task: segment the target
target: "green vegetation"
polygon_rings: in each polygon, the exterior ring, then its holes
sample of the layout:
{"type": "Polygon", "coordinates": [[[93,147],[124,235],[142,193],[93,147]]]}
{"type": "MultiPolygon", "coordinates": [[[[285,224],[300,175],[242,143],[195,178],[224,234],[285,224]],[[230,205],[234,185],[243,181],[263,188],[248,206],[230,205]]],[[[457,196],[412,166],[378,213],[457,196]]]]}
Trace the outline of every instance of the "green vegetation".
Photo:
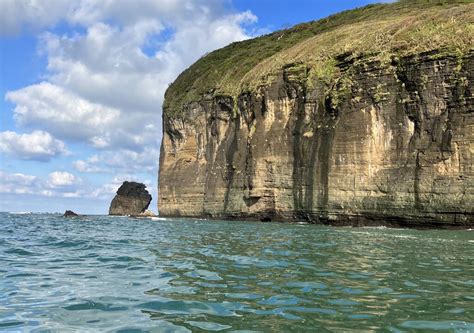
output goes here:
{"type": "Polygon", "coordinates": [[[474,0],[402,0],[393,4],[378,4],[340,13],[321,20],[297,25],[289,29],[279,31],[253,39],[235,43],[204,56],[180,75],[166,92],[164,109],[168,116],[179,117],[185,105],[200,99],[202,95],[211,91],[216,95],[225,95],[236,96],[245,91],[254,91],[261,85],[267,83],[283,68],[291,64],[304,65],[310,72],[304,71],[304,80],[320,79],[326,82],[332,82],[338,75],[336,56],[343,55],[353,59],[377,60],[383,63],[389,63],[392,59],[438,49],[445,54],[462,55],[474,48],[474,0]]]}

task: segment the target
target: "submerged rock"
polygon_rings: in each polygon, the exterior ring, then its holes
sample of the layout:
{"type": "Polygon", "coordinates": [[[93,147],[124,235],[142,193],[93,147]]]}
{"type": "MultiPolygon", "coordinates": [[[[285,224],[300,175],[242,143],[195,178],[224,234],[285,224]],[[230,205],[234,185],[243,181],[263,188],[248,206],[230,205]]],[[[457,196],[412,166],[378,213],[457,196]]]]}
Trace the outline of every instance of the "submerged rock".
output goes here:
{"type": "Polygon", "coordinates": [[[63,213],[63,217],[75,217],[80,216],[74,212],[70,210],[66,210],[64,214],[63,213]]]}
{"type": "Polygon", "coordinates": [[[145,212],[149,205],[152,199],[152,197],[148,192],[145,185],[141,183],[125,181],[118,190],[116,195],[112,201],[110,207],[109,211],[109,215],[127,215],[136,216],[141,214],[145,212]]]}

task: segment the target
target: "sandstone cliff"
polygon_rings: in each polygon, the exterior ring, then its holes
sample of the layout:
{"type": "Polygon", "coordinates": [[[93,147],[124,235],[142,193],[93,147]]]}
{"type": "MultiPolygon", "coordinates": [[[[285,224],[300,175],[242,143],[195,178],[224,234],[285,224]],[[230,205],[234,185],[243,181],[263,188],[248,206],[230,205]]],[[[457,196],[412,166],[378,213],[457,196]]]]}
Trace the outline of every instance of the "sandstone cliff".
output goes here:
{"type": "Polygon", "coordinates": [[[204,57],[182,74],[167,91],[163,117],[164,130],[160,161],[158,202],[160,215],[287,220],[303,220],[344,225],[383,225],[425,227],[474,227],[474,175],[473,164],[474,142],[474,4],[470,1],[449,1],[441,5],[417,1],[366,7],[248,41],[233,44],[204,57]]]}

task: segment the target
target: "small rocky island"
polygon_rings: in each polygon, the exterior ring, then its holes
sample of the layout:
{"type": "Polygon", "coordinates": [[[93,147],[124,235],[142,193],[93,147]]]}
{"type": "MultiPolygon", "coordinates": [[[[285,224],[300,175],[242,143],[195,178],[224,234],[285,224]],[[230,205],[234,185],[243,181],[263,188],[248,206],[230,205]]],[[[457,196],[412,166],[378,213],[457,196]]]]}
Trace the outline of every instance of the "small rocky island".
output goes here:
{"type": "Polygon", "coordinates": [[[109,210],[109,215],[138,216],[144,213],[147,209],[152,199],[152,197],[148,192],[145,185],[141,183],[125,181],[116,192],[117,194],[112,201],[109,210]]]}
{"type": "Polygon", "coordinates": [[[66,210],[64,214],[63,213],[63,217],[77,217],[80,216],[76,213],[70,210],[66,210]]]}

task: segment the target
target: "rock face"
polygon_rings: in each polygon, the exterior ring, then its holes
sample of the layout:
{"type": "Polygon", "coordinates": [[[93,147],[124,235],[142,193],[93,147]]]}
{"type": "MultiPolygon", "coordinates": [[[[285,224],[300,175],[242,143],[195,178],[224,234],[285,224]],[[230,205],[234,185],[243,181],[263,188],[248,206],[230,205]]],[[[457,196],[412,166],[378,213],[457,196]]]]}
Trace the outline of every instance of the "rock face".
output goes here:
{"type": "Polygon", "coordinates": [[[118,190],[116,195],[112,201],[110,207],[109,211],[109,215],[124,215],[137,216],[142,213],[148,208],[152,198],[146,189],[145,185],[141,183],[125,181],[118,190]]]}
{"type": "Polygon", "coordinates": [[[311,75],[311,65],[304,63],[288,63],[272,73],[269,79],[255,89],[235,95],[209,92],[183,106],[179,113],[168,104],[163,117],[164,129],[160,160],[159,187],[159,211],[161,216],[184,216],[241,219],[278,220],[301,220],[338,225],[380,225],[418,227],[464,228],[474,226],[474,159],[474,53],[472,49],[458,54],[436,49],[400,57],[392,56],[387,63],[364,54],[342,53],[334,57],[335,78],[330,81],[311,75]]]}
{"type": "Polygon", "coordinates": [[[70,210],[66,210],[64,214],[63,213],[63,217],[75,217],[80,216],[74,212],[70,210]]]}

